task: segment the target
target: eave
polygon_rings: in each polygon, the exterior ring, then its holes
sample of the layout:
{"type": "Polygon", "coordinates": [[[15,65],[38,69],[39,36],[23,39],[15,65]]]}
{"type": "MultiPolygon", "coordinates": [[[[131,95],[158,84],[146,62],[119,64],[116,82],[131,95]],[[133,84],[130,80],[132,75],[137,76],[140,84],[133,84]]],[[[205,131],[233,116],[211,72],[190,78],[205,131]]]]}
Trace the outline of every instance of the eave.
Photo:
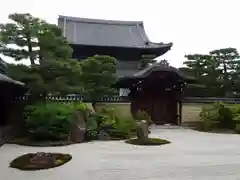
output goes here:
{"type": "Polygon", "coordinates": [[[8,83],[20,86],[23,86],[21,87],[25,86],[25,84],[19,81],[14,80],[11,78],[5,75],[0,73],[0,83],[4,82],[2,83],[8,83]]]}
{"type": "Polygon", "coordinates": [[[173,74],[178,78],[178,82],[181,83],[191,84],[196,82],[195,79],[189,78],[184,76],[178,69],[171,66],[159,65],[160,64],[155,64],[151,66],[140,71],[139,71],[132,76],[123,77],[119,78],[115,86],[119,88],[129,88],[131,85],[143,80],[150,76],[153,72],[165,72],[173,74]]]}

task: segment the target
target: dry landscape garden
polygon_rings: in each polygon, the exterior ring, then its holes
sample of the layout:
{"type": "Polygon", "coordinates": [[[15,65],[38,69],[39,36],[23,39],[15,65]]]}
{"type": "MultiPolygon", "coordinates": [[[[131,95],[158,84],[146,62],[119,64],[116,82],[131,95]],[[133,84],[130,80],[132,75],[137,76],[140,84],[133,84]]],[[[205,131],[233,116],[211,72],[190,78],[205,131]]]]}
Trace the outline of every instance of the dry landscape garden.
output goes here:
{"type": "MultiPolygon", "coordinates": [[[[67,33],[65,29],[28,14],[9,14],[10,23],[0,24],[0,52],[2,56],[0,63],[1,112],[0,129],[0,171],[2,180],[28,180],[33,179],[37,180],[52,179],[86,180],[101,179],[107,180],[114,179],[214,179],[234,180],[240,178],[240,156],[239,152],[240,144],[240,102],[238,96],[240,89],[240,56],[235,48],[226,48],[212,51],[208,54],[198,54],[186,55],[186,60],[183,67],[177,69],[169,65],[167,60],[156,61],[150,56],[141,56],[137,68],[137,72],[132,76],[119,77],[119,60],[111,52],[118,52],[111,48],[108,54],[98,53],[109,49],[94,49],[92,54],[88,46],[81,47],[70,43],[67,37],[62,35],[67,33]],[[17,62],[24,60],[30,65],[5,63],[4,57],[11,57],[17,62]],[[119,96],[119,89],[129,89],[128,96],[119,96]],[[91,56],[79,58],[82,51],[91,56]]],[[[169,50],[172,44],[165,44],[148,42],[150,53],[160,56],[169,50]]],[[[120,57],[132,58],[148,50],[145,49],[118,48],[124,54],[120,57]]],[[[75,18],[65,17],[64,21],[73,21],[75,18]]],[[[96,24],[103,21],[96,20],[96,24]]]]}

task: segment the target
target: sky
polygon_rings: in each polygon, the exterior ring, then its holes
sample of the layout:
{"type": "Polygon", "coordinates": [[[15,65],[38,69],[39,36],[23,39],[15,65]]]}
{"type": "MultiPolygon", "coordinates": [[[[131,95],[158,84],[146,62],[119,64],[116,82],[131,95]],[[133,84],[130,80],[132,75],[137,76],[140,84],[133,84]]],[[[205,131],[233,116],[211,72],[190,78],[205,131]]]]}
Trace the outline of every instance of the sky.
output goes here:
{"type": "MultiPolygon", "coordinates": [[[[173,42],[173,48],[159,59],[167,59],[172,66],[180,67],[185,59],[184,55],[188,54],[203,53],[207,53],[212,50],[217,49],[231,47],[237,48],[240,51],[240,1],[238,0],[146,0],[69,0],[65,1],[43,0],[7,0],[0,3],[3,7],[0,12],[0,23],[4,23],[8,21],[8,15],[11,13],[29,13],[34,16],[39,17],[51,23],[57,24],[58,15],[74,16],[76,17],[102,19],[113,20],[118,20],[143,21],[147,35],[152,42],[173,42]]],[[[9,58],[3,58],[8,62],[14,62],[9,58]]]]}

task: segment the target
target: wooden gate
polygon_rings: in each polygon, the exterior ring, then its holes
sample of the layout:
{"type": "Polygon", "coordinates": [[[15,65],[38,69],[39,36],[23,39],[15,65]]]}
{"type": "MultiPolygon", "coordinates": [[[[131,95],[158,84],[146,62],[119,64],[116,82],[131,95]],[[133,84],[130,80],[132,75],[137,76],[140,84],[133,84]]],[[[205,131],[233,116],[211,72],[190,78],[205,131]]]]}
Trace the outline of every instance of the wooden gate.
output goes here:
{"type": "Polygon", "coordinates": [[[132,115],[135,117],[137,110],[145,110],[151,117],[153,121],[157,124],[177,124],[181,123],[181,101],[183,94],[184,88],[186,84],[186,78],[182,75],[178,69],[165,64],[166,65],[155,63],[155,64],[144,69],[134,74],[134,76],[129,77],[125,77],[118,80],[117,86],[123,88],[128,88],[130,91],[129,96],[131,100],[131,107],[132,115]]]}
{"type": "Polygon", "coordinates": [[[139,95],[138,97],[134,97],[131,103],[131,110],[133,117],[135,117],[138,110],[143,110],[147,112],[151,117],[152,121],[156,124],[178,124],[177,113],[177,101],[170,97],[161,97],[147,96],[139,95]]]}

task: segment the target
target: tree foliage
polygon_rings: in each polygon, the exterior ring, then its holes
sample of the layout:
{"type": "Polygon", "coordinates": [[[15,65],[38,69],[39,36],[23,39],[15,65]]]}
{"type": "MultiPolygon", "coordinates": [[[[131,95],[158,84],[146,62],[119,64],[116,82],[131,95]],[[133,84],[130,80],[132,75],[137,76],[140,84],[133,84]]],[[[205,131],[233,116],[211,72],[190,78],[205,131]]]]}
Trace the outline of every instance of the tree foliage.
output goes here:
{"type": "Polygon", "coordinates": [[[56,25],[50,24],[38,18],[34,17],[30,14],[27,13],[23,14],[14,13],[16,14],[10,14],[9,18],[13,22],[0,25],[0,34],[2,47],[1,48],[1,53],[5,55],[13,58],[17,61],[25,59],[29,59],[31,64],[32,65],[36,64],[37,59],[41,63],[43,60],[48,59],[62,58],[65,59],[71,57],[72,50],[65,39],[62,35],[61,31],[56,25]]]}
{"type": "Polygon", "coordinates": [[[62,36],[62,32],[60,28],[55,25],[51,24],[45,23],[42,28],[44,29],[43,32],[38,35],[39,47],[39,59],[40,63],[44,60],[60,58],[61,59],[68,59],[72,57],[72,53],[73,51],[69,45],[66,39],[62,36]]]}
{"type": "Polygon", "coordinates": [[[95,100],[100,97],[115,92],[110,86],[116,82],[116,59],[108,56],[98,56],[90,57],[81,62],[71,59],[72,51],[66,39],[62,35],[61,29],[59,29],[56,25],[50,24],[29,14],[25,13],[26,14],[12,14],[8,16],[13,22],[0,25],[0,35],[1,39],[0,44],[0,53],[13,58],[17,61],[24,59],[30,59],[31,66],[9,64],[7,70],[8,75],[14,79],[18,80],[25,83],[29,89],[30,94],[36,96],[51,94],[56,95],[76,94],[83,93],[87,94],[91,99],[95,100]]]}
{"type": "Polygon", "coordinates": [[[116,91],[112,88],[111,88],[114,83],[115,85],[116,79],[116,59],[112,57],[108,56],[99,55],[95,55],[95,56],[87,58],[87,59],[82,61],[81,66],[82,70],[81,79],[84,89],[84,93],[86,93],[93,101],[105,95],[111,94],[115,92],[116,91]]]}
{"type": "Polygon", "coordinates": [[[25,83],[27,88],[28,88],[30,93],[35,96],[37,95],[38,96],[41,94],[46,94],[47,92],[47,88],[42,77],[39,73],[39,71],[38,66],[32,67],[27,66],[20,64],[17,65],[13,64],[8,64],[7,69],[7,73],[10,77],[14,79],[25,83]]]}
{"type": "Polygon", "coordinates": [[[192,95],[201,96],[228,96],[232,95],[236,91],[240,91],[240,83],[238,79],[239,77],[239,69],[240,65],[239,54],[235,48],[226,48],[212,51],[207,54],[198,54],[186,55],[187,60],[183,63],[188,67],[180,68],[180,69],[184,74],[188,76],[193,77],[199,82],[197,83],[204,85],[205,88],[199,89],[199,87],[194,88],[190,91],[194,94],[192,95]]]}
{"type": "Polygon", "coordinates": [[[49,61],[40,65],[36,65],[29,67],[30,66],[9,64],[8,67],[8,75],[13,78],[22,82],[26,83],[27,86],[31,95],[37,96],[50,94],[55,95],[64,95],[72,93],[82,93],[82,88],[80,80],[81,69],[79,61],[73,60],[58,60],[56,61],[49,61]]]}
{"type": "Polygon", "coordinates": [[[52,94],[59,95],[74,94],[78,94],[82,92],[82,84],[80,80],[81,76],[81,69],[80,62],[74,59],[68,59],[66,60],[48,61],[40,66],[39,67],[39,72],[48,86],[48,92],[52,94]]]}
{"type": "Polygon", "coordinates": [[[61,29],[56,26],[29,14],[28,13],[20,14],[9,14],[9,19],[13,21],[11,23],[1,24],[0,29],[0,54],[11,57],[17,61],[25,59],[30,59],[31,66],[8,64],[7,68],[7,72],[9,76],[26,84],[31,94],[36,96],[49,94],[62,95],[69,93],[79,93],[82,91],[82,87],[79,79],[80,79],[81,70],[80,63],[76,60],[69,59],[72,54],[72,50],[67,41],[62,35],[61,29]]]}

